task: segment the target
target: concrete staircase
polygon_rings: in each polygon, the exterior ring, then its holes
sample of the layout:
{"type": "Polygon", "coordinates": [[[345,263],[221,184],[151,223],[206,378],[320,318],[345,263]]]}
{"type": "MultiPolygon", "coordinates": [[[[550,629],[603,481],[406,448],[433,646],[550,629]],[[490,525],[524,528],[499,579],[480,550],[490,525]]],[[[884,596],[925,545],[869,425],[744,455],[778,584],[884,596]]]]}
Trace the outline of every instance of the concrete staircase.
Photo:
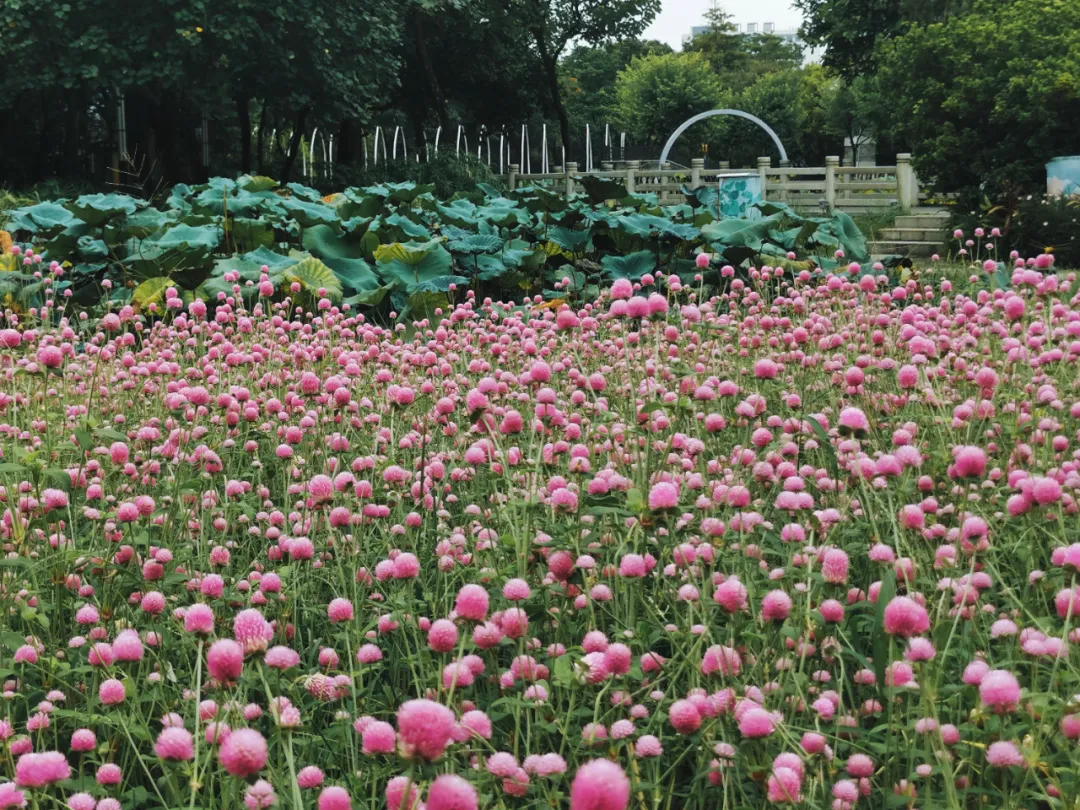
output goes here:
{"type": "Polygon", "coordinates": [[[893,227],[881,230],[876,241],[869,242],[868,247],[874,260],[890,255],[901,255],[922,258],[945,253],[946,228],[949,218],[949,211],[928,207],[913,208],[908,215],[901,215],[896,218],[893,227]]]}

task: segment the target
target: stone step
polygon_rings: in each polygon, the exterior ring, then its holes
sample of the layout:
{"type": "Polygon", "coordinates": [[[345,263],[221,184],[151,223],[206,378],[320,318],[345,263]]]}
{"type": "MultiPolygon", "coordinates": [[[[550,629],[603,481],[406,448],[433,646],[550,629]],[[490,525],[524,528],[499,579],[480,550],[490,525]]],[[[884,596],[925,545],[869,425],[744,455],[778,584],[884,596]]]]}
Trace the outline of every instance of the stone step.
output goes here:
{"type": "Polygon", "coordinates": [[[917,227],[898,224],[894,227],[879,230],[879,237],[880,241],[899,242],[939,242],[943,240],[944,234],[940,229],[917,227]]]}
{"type": "Polygon", "coordinates": [[[905,229],[931,229],[944,234],[948,223],[948,218],[924,215],[901,215],[896,217],[894,227],[905,229]]]}
{"type": "Polygon", "coordinates": [[[929,241],[870,241],[867,246],[873,256],[898,255],[904,255],[920,257],[929,257],[936,253],[943,253],[943,243],[929,241]]]}

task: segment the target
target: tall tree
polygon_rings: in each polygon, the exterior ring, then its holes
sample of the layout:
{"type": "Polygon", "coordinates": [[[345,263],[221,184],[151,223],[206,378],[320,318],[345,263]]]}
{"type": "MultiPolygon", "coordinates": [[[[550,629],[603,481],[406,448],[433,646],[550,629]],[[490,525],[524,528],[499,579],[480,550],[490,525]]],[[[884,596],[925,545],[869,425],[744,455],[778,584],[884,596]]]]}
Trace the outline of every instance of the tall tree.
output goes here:
{"type": "Polygon", "coordinates": [[[519,23],[530,35],[544,74],[552,106],[559,123],[562,142],[569,155],[572,144],[568,111],[563,99],[559,68],[559,61],[569,42],[579,40],[593,45],[605,42],[636,37],[653,21],[661,6],[661,0],[501,0],[503,12],[519,23]]]}
{"type": "Polygon", "coordinates": [[[672,49],[665,43],[653,40],[630,39],[593,46],[582,44],[575,46],[560,63],[560,68],[563,96],[574,131],[580,131],[585,123],[596,124],[615,118],[617,102],[615,88],[618,75],[636,58],[672,53],[672,49]]]}
{"type": "Polygon", "coordinates": [[[877,82],[881,99],[878,114],[881,127],[891,129],[901,144],[911,151],[920,179],[945,191],[969,191],[992,195],[1004,191],[1028,194],[1045,187],[1045,164],[1051,157],[1077,153],[1076,125],[1080,115],[1080,0],[1014,0],[1004,5],[998,0],[976,0],[970,13],[952,18],[947,24],[915,25],[904,36],[880,46],[877,82]]]}
{"type": "Polygon", "coordinates": [[[810,46],[825,46],[823,64],[835,70],[848,79],[870,73],[873,68],[875,46],[881,41],[901,36],[910,24],[944,22],[970,8],[973,0],[792,0],[792,4],[803,13],[805,21],[800,33],[810,46]]]}
{"type": "Polygon", "coordinates": [[[750,85],[765,73],[796,69],[801,65],[803,54],[800,46],[772,34],[739,34],[731,21],[731,17],[719,7],[715,7],[705,14],[708,30],[694,37],[683,49],[688,52],[699,53],[706,58],[715,71],[723,76],[725,85],[731,90],[739,90],[750,85]]]}

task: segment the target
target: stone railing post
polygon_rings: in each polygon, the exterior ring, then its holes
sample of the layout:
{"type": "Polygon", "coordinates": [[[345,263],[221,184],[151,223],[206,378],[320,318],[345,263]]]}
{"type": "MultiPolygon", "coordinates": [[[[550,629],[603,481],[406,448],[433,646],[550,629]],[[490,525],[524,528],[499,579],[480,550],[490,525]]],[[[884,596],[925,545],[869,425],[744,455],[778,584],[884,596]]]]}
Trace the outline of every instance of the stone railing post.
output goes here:
{"type": "Polygon", "coordinates": [[[578,172],[578,164],[575,162],[568,162],[566,165],[566,170],[565,174],[566,178],[566,183],[565,192],[568,198],[574,193],[574,181],[573,176],[578,172]]]}
{"type": "MultiPolygon", "coordinates": [[[[777,196],[779,200],[784,201],[788,200],[788,190],[784,187],[790,178],[786,171],[779,174],[779,182],[780,186],[777,196]]],[[[779,164],[780,168],[785,169],[790,168],[791,165],[790,160],[780,160],[779,164]]]]}
{"type": "Polygon", "coordinates": [[[701,184],[701,180],[705,165],[705,160],[702,158],[694,158],[691,162],[691,188],[698,188],[701,184]]]}
{"type": "Polygon", "coordinates": [[[897,193],[898,203],[902,209],[909,210],[918,205],[918,190],[915,175],[911,165],[911,153],[899,153],[896,157],[897,193]]]}
{"type": "Polygon", "coordinates": [[[515,164],[511,163],[509,166],[508,183],[508,189],[511,191],[515,190],[517,182],[517,178],[520,168],[519,164],[515,164]]]}
{"type": "Polygon", "coordinates": [[[614,163],[605,161],[601,163],[601,170],[605,172],[610,172],[614,170],[614,163]]]}
{"type": "Polygon", "coordinates": [[[632,194],[635,190],[635,176],[640,167],[640,161],[632,160],[627,162],[626,175],[626,187],[628,192],[632,194]]]}
{"type": "Polygon", "coordinates": [[[761,188],[761,200],[765,202],[768,198],[767,194],[768,190],[768,176],[767,171],[771,166],[771,158],[766,156],[764,157],[758,157],[757,164],[761,188]]]}
{"type": "Polygon", "coordinates": [[[833,211],[836,201],[836,171],[841,159],[837,156],[826,156],[825,161],[825,198],[827,207],[830,213],[833,211]]]}

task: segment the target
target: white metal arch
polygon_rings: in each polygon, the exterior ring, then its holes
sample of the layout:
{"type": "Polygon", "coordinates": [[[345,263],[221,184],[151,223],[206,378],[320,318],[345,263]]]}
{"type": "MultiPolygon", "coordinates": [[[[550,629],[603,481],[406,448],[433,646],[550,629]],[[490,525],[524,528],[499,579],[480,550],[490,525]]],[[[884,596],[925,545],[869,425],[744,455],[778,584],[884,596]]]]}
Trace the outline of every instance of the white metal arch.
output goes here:
{"type": "Polygon", "coordinates": [[[739,117],[748,120],[762,128],[770,137],[779,151],[781,161],[788,161],[786,150],[776,133],[764,122],[755,116],[740,110],[728,109],[717,109],[698,114],[690,118],[677,128],[666,143],[660,157],[659,162],[661,166],[666,162],[670,151],[679,137],[692,125],[708,118],[720,115],[739,117]]]}

